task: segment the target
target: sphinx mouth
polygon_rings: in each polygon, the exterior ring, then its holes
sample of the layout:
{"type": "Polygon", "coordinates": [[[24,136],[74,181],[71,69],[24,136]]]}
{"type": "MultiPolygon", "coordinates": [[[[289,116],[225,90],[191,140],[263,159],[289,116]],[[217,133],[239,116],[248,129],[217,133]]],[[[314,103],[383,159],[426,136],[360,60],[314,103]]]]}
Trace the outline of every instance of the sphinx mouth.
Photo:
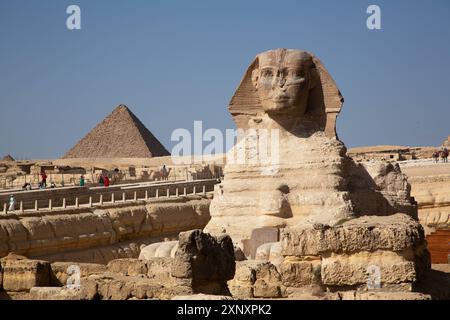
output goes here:
{"type": "Polygon", "coordinates": [[[284,102],[289,100],[289,98],[287,97],[277,97],[273,99],[273,101],[280,102],[284,102]]]}
{"type": "Polygon", "coordinates": [[[290,100],[291,99],[287,96],[274,96],[268,99],[267,100],[275,102],[285,102],[290,100]]]}

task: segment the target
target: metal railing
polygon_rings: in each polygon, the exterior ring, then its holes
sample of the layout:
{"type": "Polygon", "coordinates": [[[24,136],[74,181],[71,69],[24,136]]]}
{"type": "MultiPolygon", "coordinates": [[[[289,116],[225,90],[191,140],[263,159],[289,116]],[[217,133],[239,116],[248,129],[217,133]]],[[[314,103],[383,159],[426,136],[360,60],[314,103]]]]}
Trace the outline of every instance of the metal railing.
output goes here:
{"type": "Polygon", "coordinates": [[[64,196],[58,200],[58,204],[55,203],[54,199],[50,198],[46,201],[39,199],[27,199],[27,205],[29,207],[30,201],[34,202],[32,208],[25,208],[25,201],[21,200],[16,203],[14,210],[9,210],[9,203],[4,201],[2,209],[2,214],[14,213],[14,214],[31,212],[46,211],[54,211],[67,209],[88,208],[110,204],[121,203],[126,203],[163,198],[185,197],[189,195],[203,195],[214,190],[214,185],[219,182],[217,179],[200,180],[179,182],[171,182],[152,185],[126,185],[109,191],[107,186],[101,189],[96,188],[97,194],[78,196],[80,195],[64,196]],[[43,201],[46,204],[42,205],[43,201]]]}

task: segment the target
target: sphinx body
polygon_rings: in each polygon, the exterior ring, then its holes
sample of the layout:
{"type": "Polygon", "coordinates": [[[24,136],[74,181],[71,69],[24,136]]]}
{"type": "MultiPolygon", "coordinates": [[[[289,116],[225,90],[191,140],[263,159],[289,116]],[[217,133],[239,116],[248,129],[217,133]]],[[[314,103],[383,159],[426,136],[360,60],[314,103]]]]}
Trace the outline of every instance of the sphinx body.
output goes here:
{"type": "Polygon", "coordinates": [[[230,103],[229,109],[238,127],[246,132],[229,152],[222,183],[218,185],[210,208],[211,218],[205,230],[212,233],[227,232],[247,256],[254,257],[256,248],[263,243],[279,241],[279,229],[289,226],[303,226],[307,228],[316,224],[335,225],[363,214],[384,215],[403,212],[413,216],[418,212],[409,193],[409,185],[399,168],[387,163],[379,167],[369,170],[346,156],[346,147],[337,137],[335,128],[336,118],[342,106],[343,99],[335,83],[319,60],[310,53],[298,50],[277,49],[265,52],[257,56],[247,71],[230,103]],[[396,183],[386,184],[386,178],[396,183]]]}

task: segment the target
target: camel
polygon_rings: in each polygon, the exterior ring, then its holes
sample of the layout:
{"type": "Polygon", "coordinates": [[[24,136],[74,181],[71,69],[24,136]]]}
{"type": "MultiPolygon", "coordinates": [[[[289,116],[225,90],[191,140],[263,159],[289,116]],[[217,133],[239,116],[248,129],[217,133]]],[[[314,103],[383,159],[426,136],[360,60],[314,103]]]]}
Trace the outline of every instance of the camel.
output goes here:
{"type": "Polygon", "coordinates": [[[444,163],[447,163],[448,162],[448,158],[449,152],[446,148],[442,150],[439,153],[440,157],[444,163]]]}
{"type": "Polygon", "coordinates": [[[434,151],[436,152],[433,152],[432,156],[434,163],[438,163],[440,154],[439,151],[434,151]]]}
{"type": "Polygon", "coordinates": [[[151,170],[150,173],[150,180],[153,181],[167,181],[172,168],[170,168],[167,170],[164,165],[161,169],[154,171],[156,170],[151,170]]]}

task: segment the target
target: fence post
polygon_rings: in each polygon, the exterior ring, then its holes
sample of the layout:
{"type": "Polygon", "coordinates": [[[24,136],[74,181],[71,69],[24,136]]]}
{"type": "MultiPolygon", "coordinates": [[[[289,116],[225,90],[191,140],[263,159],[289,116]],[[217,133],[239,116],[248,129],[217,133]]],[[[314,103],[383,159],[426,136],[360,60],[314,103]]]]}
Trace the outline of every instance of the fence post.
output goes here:
{"type": "Polygon", "coordinates": [[[22,213],[24,212],[23,201],[20,201],[20,210],[19,208],[21,214],[22,213]]]}
{"type": "Polygon", "coordinates": [[[156,198],[159,198],[159,190],[157,187],[156,192],[156,198]]]}
{"type": "Polygon", "coordinates": [[[122,194],[122,200],[125,204],[126,200],[126,194],[124,191],[122,194]]]}
{"type": "Polygon", "coordinates": [[[185,186],[183,190],[183,195],[186,196],[187,194],[187,190],[185,186]]]}
{"type": "Polygon", "coordinates": [[[49,199],[49,211],[52,211],[52,199],[49,199]]]}
{"type": "Polygon", "coordinates": [[[79,199],[77,196],[75,199],[75,207],[78,208],[79,206],[79,199]]]}
{"type": "Polygon", "coordinates": [[[103,205],[103,194],[100,194],[99,204],[102,205],[103,205]]]}
{"type": "Polygon", "coordinates": [[[92,196],[89,196],[89,206],[91,209],[92,205],[92,196]]]}
{"type": "Polygon", "coordinates": [[[7,214],[7,203],[4,203],[3,209],[3,213],[6,214],[7,214]]]}
{"type": "Polygon", "coordinates": [[[137,201],[137,191],[134,191],[133,200],[136,201],[137,201]]]}
{"type": "Polygon", "coordinates": [[[114,192],[112,192],[111,197],[111,203],[113,203],[114,205],[115,201],[114,192]]]}
{"type": "Polygon", "coordinates": [[[149,199],[148,198],[148,190],[145,190],[145,200],[149,199]]]}
{"type": "Polygon", "coordinates": [[[178,197],[179,195],[179,189],[180,188],[176,187],[176,191],[175,196],[178,197]]]}
{"type": "Polygon", "coordinates": [[[64,197],[62,201],[62,208],[65,209],[66,207],[66,198],[64,197]]]}
{"type": "Polygon", "coordinates": [[[193,193],[195,196],[196,192],[196,187],[194,184],[193,189],[193,193]]]}
{"type": "Polygon", "coordinates": [[[206,195],[206,185],[203,185],[203,195],[206,195]]]}
{"type": "Polygon", "coordinates": [[[38,211],[39,210],[38,205],[38,200],[35,200],[35,211],[38,211]]]}

